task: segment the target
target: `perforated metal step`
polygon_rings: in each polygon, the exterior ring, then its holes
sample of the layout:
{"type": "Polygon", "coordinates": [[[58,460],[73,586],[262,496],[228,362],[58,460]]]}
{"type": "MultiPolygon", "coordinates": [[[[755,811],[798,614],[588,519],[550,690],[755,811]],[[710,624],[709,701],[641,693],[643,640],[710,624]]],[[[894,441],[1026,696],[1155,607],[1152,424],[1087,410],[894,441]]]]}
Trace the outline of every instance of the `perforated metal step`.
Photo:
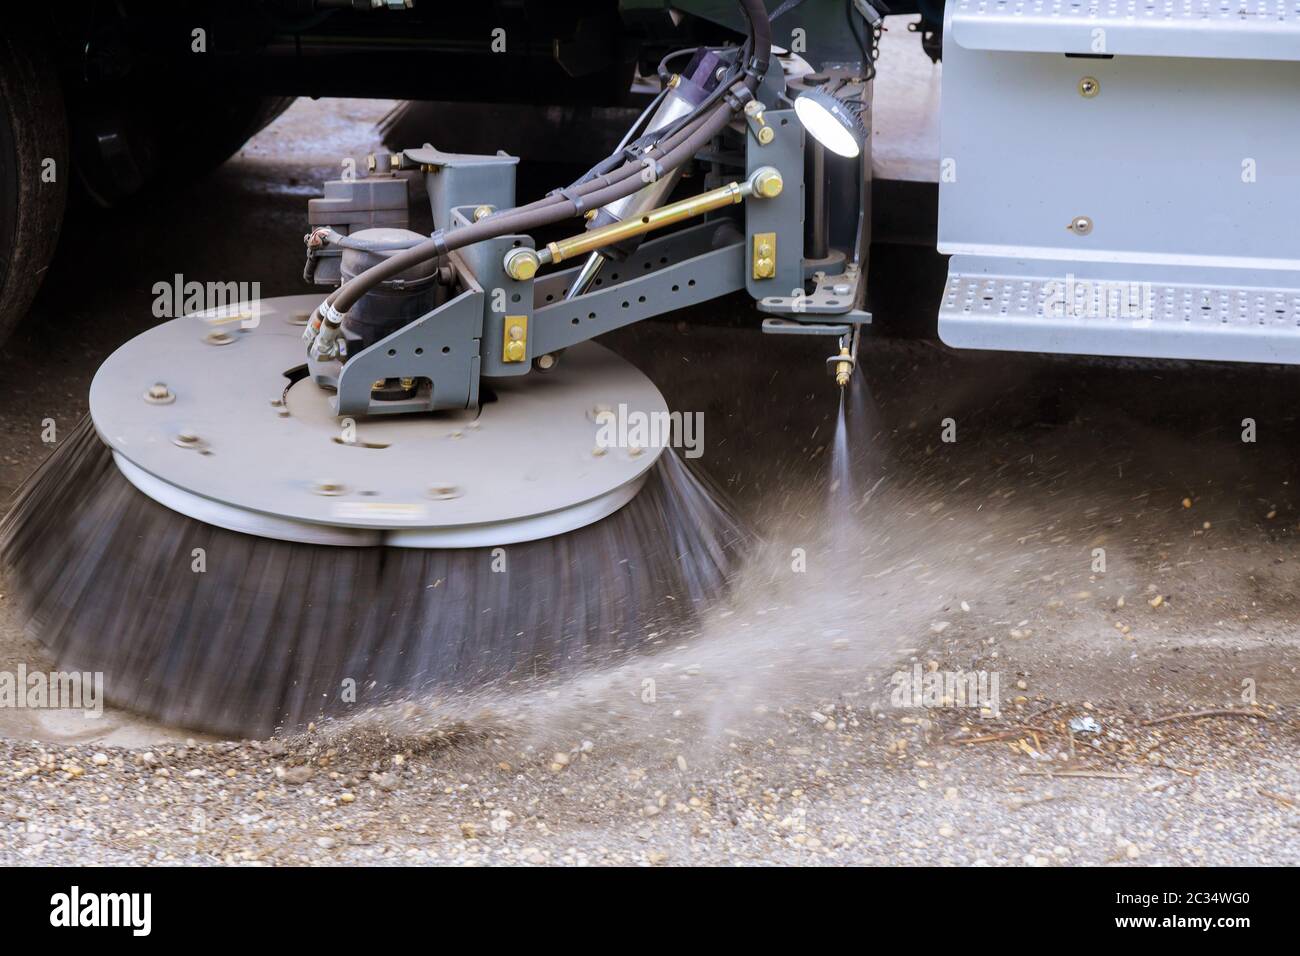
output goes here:
{"type": "Polygon", "coordinates": [[[1059,274],[1009,275],[980,270],[962,271],[960,256],[953,261],[939,317],[939,335],[946,344],[961,348],[1267,363],[1300,364],[1300,280],[1293,285],[1246,287],[1157,282],[1125,278],[1086,278],[1068,274],[1064,262],[1059,274]]]}
{"type": "Polygon", "coordinates": [[[1300,0],[958,0],[949,5],[952,35],[963,48],[1004,51],[1272,60],[1300,60],[1300,0]]]}

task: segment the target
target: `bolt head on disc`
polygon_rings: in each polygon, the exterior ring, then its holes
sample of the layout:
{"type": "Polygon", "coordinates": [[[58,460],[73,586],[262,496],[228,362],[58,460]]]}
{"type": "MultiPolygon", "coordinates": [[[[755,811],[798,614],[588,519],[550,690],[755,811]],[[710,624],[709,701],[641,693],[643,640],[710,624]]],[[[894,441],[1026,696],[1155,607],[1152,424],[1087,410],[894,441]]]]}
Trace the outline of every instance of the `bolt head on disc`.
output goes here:
{"type": "Polygon", "coordinates": [[[620,447],[605,417],[621,410],[650,422],[667,420],[663,396],[639,370],[603,347],[587,341],[566,351],[563,362],[548,374],[491,380],[496,399],[478,409],[432,414],[392,415],[356,420],[334,417],[330,394],[305,377],[292,384],[285,373],[306,362],[301,320],[319,304],[319,295],[262,300],[249,320],[218,323],[201,313],[163,323],[122,345],[100,368],[91,385],[90,410],[98,435],[112,450],[120,471],[142,492],[173,510],[223,528],[277,539],[336,545],[391,545],[423,548],[495,546],[549,537],[582,527],[614,512],[638,492],[663,445],[620,447]],[[169,401],[146,400],[165,385],[169,401]]]}

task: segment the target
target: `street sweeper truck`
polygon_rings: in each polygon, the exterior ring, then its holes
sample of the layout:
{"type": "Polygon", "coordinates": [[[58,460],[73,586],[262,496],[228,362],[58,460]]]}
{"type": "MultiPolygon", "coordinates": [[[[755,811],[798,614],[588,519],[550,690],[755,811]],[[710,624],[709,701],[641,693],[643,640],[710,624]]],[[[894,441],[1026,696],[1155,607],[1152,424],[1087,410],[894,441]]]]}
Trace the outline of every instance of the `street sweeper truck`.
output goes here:
{"type": "MultiPolygon", "coordinates": [[[[649,101],[605,158],[536,200],[517,201],[515,155],[445,151],[429,141],[373,156],[357,174],[329,182],[307,208],[304,279],[314,291],[278,299],[238,301],[163,322],[121,346],[100,368],[90,388],[90,416],[25,487],[3,526],[0,552],[35,634],[67,665],[103,673],[109,699],[176,724],[229,734],[263,734],[349,711],[359,692],[368,704],[532,674],[636,647],[659,622],[690,620],[723,594],[754,534],[688,461],[621,421],[663,421],[670,411],[653,381],[595,340],[603,333],[725,295],[748,295],[763,333],[824,339],[828,390],[851,382],[863,344],[871,231],[872,103],[885,5],[868,0],[630,0],[586,6],[639,28],[655,19],[713,37],[636,70],[649,101]],[[434,228],[413,231],[408,184],[422,181],[434,228]]],[[[1300,76],[1300,7],[1292,0],[1085,5],[1004,0],[950,0],[939,36],[936,10],[919,7],[921,43],[943,62],[943,141],[933,163],[939,190],[938,249],[950,255],[938,335],[953,347],[1256,362],[1300,363],[1300,171],[1292,90],[1300,76]]],[[[583,59],[561,43],[552,50],[561,63],[583,59]]]]}

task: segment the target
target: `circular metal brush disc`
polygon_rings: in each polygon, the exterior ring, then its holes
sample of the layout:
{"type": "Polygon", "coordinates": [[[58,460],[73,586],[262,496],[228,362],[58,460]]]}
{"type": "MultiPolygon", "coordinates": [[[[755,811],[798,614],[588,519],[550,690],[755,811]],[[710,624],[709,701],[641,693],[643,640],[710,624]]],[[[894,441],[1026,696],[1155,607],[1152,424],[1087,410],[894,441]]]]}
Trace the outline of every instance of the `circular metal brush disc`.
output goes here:
{"type": "Polygon", "coordinates": [[[539,539],[571,531],[611,514],[637,494],[661,447],[597,447],[602,412],[644,413],[648,422],[666,422],[667,406],[655,386],[629,363],[597,344],[587,343],[568,349],[556,370],[491,381],[496,400],[464,412],[376,416],[351,422],[334,417],[328,393],[306,377],[291,385],[287,373],[305,363],[302,322],[321,300],[319,294],[262,300],[255,320],[219,322],[196,314],[161,324],[123,345],[100,367],[91,386],[90,410],[98,435],[112,450],[120,471],[141,491],[170,509],[220,527],[270,538],[321,544],[454,548],[491,546],[539,539]]]}

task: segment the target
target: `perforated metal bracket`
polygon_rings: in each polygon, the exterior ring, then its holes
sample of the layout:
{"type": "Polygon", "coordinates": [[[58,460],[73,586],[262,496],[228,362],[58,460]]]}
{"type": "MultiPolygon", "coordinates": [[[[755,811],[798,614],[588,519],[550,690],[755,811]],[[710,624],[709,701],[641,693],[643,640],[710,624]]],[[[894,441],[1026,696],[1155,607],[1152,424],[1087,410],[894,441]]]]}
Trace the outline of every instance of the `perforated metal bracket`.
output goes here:
{"type": "Polygon", "coordinates": [[[767,296],[758,301],[758,310],[764,313],[791,316],[797,321],[803,321],[800,316],[834,316],[846,318],[855,325],[868,324],[873,320],[871,314],[858,307],[863,295],[862,284],[863,274],[856,264],[850,263],[842,274],[831,276],[819,272],[814,275],[814,287],[812,293],[804,293],[802,288],[794,289],[790,296],[767,296]]]}
{"type": "MultiPolygon", "coordinates": [[[[642,246],[637,256],[622,264],[610,275],[629,276],[568,301],[559,301],[538,308],[530,334],[534,355],[553,352],[601,334],[660,314],[704,302],[744,288],[746,243],[741,239],[714,247],[713,242],[725,240],[735,230],[712,223],[708,223],[642,246]],[[658,266],[644,269],[637,275],[637,265],[658,266]]],[[[548,284],[546,295],[556,295],[548,284]]]]}
{"type": "Polygon", "coordinates": [[[1021,261],[1013,264],[1004,259],[954,256],[937,326],[943,342],[957,348],[1266,363],[1300,364],[1300,274],[1294,272],[1256,273],[1243,277],[1228,270],[1173,270],[1113,264],[1021,261]],[[1012,275],[1003,270],[1014,264],[1022,271],[1012,275]],[[1229,284],[1247,277],[1249,284],[1229,284]]]}

